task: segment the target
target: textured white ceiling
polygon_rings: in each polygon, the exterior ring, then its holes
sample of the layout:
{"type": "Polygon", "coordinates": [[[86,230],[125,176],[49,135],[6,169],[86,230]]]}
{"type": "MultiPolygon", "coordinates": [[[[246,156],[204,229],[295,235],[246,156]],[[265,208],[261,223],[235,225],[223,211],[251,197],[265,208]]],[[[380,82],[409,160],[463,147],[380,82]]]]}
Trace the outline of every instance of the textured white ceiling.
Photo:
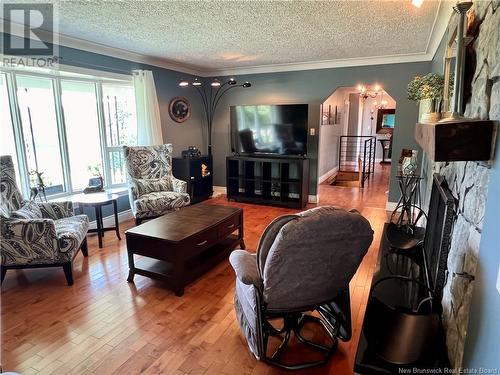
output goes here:
{"type": "Polygon", "coordinates": [[[410,0],[391,1],[369,0],[361,1],[143,1],[80,1],[68,0],[59,3],[59,32],[65,35],[148,56],[167,60],[204,70],[222,69],[274,64],[287,64],[329,60],[415,54],[426,53],[430,36],[439,6],[439,1],[426,0],[420,9],[413,7],[410,0]]]}

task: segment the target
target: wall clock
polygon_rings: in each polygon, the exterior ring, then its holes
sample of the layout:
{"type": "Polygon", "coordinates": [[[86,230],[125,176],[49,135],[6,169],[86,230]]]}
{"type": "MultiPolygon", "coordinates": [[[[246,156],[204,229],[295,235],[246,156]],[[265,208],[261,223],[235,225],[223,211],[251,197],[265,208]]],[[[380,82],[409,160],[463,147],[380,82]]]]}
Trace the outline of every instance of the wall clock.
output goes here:
{"type": "Polygon", "coordinates": [[[188,100],[184,97],[174,97],[169,104],[169,114],[172,120],[178,123],[182,123],[186,121],[191,115],[191,106],[188,100]]]}

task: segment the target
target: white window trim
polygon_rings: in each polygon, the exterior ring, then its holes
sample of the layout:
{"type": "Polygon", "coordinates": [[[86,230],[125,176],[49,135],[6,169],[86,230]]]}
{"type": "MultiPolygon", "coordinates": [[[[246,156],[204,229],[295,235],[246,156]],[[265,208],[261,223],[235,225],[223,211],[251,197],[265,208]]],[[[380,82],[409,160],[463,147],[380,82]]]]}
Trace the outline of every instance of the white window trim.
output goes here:
{"type": "Polygon", "coordinates": [[[25,75],[29,75],[53,77],[60,77],[67,80],[86,81],[95,81],[113,83],[118,84],[122,82],[127,84],[133,82],[132,72],[130,75],[97,70],[61,64],[59,69],[48,69],[24,67],[7,67],[0,63],[0,71],[19,73],[25,75]]]}
{"type": "Polygon", "coordinates": [[[35,69],[4,67],[0,65],[0,73],[5,74],[15,143],[22,191],[24,196],[29,196],[30,192],[29,174],[24,144],[24,138],[22,130],[22,123],[18,105],[16,75],[39,77],[51,79],[52,83],[59,144],[65,191],[57,194],[53,194],[47,197],[51,200],[75,194],[81,193],[84,189],[73,189],[71,183],[71,175],[66,136],[66,126],[63,113],[61,97],[61,81],[72,81],[94,83],[101,150],[101,157],[106,189],[124,189],[127,185],[126,183],[116,184],[111,184],[111,176],[109,154],[109,150],[116,148],[121,148],[121,146],[106,146],[106,129],[104,115],[102,85],[106,84],[130,86],[134,84],[132,76],[64,65],[64,70],[43,71],[35,69]]]}

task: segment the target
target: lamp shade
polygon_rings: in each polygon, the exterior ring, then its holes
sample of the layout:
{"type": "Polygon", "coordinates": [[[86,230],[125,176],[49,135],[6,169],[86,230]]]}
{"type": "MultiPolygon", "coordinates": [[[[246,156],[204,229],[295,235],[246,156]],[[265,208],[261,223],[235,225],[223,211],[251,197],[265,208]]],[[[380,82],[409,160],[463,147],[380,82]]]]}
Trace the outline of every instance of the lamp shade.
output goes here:
{"type": "Polygon", "coordinates": [[[179,86],[181,87],[185,87],[189,86],[189,82],[186,80],[182,80],[179,82],[179,86]]]}
{"type": "Polygon", "coordinates": [[[214,79],[211,84],[212,87],[219,87],[221,84],[219,80],[218,79],[214,79]]]}
{"type": "Polygon", "coordinates": [[[250,82],[246,82],[241,86],[245,88],[251,87],[251,83],[250,82]]]}
{"type": "Polygon", "coordinates": [[[197,79],[199,78],[195,78],[195,79],[192,84],[193,86],[198,87],[202,85],[202,82],[197,79]]]}

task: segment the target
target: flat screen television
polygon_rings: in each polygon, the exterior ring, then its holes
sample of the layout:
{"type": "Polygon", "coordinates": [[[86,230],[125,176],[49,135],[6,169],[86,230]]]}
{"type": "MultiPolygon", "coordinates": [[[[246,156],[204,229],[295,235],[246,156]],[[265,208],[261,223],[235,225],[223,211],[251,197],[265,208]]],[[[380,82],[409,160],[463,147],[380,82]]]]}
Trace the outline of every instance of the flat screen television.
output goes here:
{"type": "Polygon", "coordinates": [[[233,152],[238,154],[285,155],[303,156],[307,154],[308,110],[308,104],[287,104],[285,105],[254,105],[234,106],[230,107],[231,121],[231,147],[233,152]]]}

